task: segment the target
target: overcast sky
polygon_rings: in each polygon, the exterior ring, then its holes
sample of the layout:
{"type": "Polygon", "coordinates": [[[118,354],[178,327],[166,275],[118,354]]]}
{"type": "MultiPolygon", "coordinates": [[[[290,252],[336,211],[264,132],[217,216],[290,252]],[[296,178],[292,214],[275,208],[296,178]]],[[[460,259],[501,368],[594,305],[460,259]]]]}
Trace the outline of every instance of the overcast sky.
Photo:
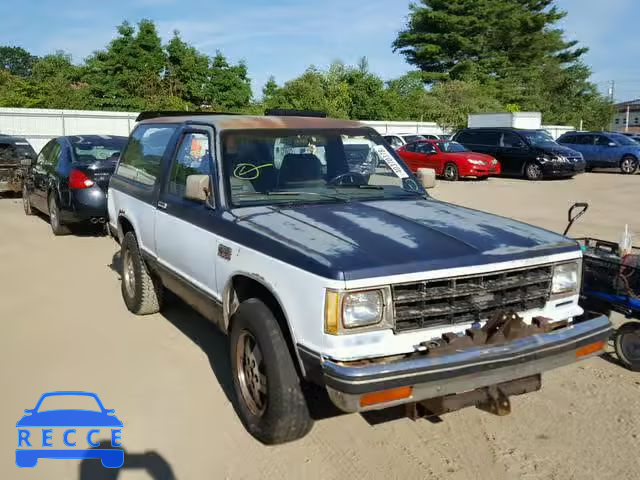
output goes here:
{"type": "MultiPolygon", "coordinates": [[[[94,2],[83,0],[28,0],[11,8],[3,8],[0,18],[0,44],[19,45],[38,55],[64,50],[72,54],[74,61],[79,61],[96,49],[103,48],[115,34],[115,27],[125,19],[135,22],[142,18],[155,20],[163,39],[167,40],[176,28],[184,38],[205,53],[212,54],[218,49],[234,61],[246,59],[255,90],[259,91],[271,74],[281,83],[298,75],[311,63],[324,68],[336,59],[355,64],[360,56],[367,56],[371,69],[386,79],[396,77],[411,69],[399,54],[393,53],[391,46],[397,32],[405,25],[409,2],[401,0],[325,0],[319,1],[297,0],[117,0],[94,2]]],[[[616,80],[616,100],[640,98],[640,41],[637,34],[640,21],[640,0],[558,0],[558,5],[569,13],[562,24],[569,38],[579,40],[591,49],[585,59],[594,71],[593,80],[606,93],[608,80],[616,80]]]]}

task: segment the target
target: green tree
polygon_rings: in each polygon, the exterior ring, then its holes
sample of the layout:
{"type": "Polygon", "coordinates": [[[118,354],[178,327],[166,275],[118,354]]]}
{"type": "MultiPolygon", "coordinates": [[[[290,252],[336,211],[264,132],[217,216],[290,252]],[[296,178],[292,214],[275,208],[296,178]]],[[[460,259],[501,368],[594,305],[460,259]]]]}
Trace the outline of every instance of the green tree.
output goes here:
{"type": "Polygon", "coordinates": [[[216,56],[210,61],[206,82],[204,86],[204,99],[208,106],[215,110],[219,109],[224,110],[235,110],[240,111],[248,106],[252,97],[251,85],[246,64],[243,61],[235,65],[230,64],[226,58],[221,52],[217,52],[216,56]]]}
{"type": "Polygon", "coordinates": [[[199,106],[205,103],[205,86],[208,78],[209,58],[181,39],[177,30],[173,37],[166,46],[167,62],[164,79],[167,92],[169,96],[178,98],[195,106],[199,106]]]}
{"type": "Polygon", "coordinates": [[[3,69],[14,75],[22,77],[28,77],[32,74],[32,69],[37,57],[33,55],[21,47],[11,46],[0,46],[0,69],[3,69]]]}
{"type": "Polygon", "coordinates": [[[82,73],[82,68],[73,64],[70,54],[59,51],[53,54],[47,55],[37,60],[33,66],[32,78],[28,79],[31,83],[32,101],[33,107],[50,108],[84,109],[93,107],[92,100],[87,84],[81,81],[82,73]]]}

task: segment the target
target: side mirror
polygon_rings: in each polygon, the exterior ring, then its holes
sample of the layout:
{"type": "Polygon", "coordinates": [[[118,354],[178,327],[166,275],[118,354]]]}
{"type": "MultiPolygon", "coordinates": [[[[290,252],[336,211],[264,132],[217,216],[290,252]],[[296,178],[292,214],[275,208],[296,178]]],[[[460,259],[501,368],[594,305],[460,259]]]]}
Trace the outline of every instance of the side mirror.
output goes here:
{"type": "Polygon", "coordinates": [[[20,161],[21,166],[26,167],[30,167],[32,163],[32,160],[29,158],[25,158],[20,161]]]}
{"type": "Polygon", "coordinates": [[[436,187],[436,179],[435,170],[428,168],[419,168],[417,171],[417,176],[422,186],[426,189],[430,189],[436,187]]]}
{"type": "Polygon", "coordinates": [[[210,192],[210,188],[209,175],[189,175],[186,179],[186,185],[185,198],[197,201],[204,202],[208,199],[210,192]]]}
{"type": "Polygon", "coordinates": [[[26,409],[25,408],[24,413],[29,414],[33,413],[33,409],[26,409]]]}

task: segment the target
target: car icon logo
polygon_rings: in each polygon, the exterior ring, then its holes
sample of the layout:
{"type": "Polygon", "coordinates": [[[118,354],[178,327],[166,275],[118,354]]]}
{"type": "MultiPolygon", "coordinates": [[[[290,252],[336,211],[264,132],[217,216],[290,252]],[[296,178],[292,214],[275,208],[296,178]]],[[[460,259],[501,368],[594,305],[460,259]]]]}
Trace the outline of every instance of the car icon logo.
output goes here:
{"type": "Polygon", "coordinates": [[[124,450],[120,448],[93,448],[101,445],[93,438],[99,434],[109,431],[112,447],[120,447],[121,431],[123,424],[114,414],[114,410],[105,408],[97,394],[83,391],[56,391],[43,394],[33,409],[25,409],[25,415],[15,424],[18,428],[18,447],[16,451],[16,463],[19,468],[34,468],[40,458],[57,459],[86,459],[91,458],[100,459],[103,466],[107,468],[120,468],[124,462],[124,450]],[[80,398],[90,402],[91,409],[47,409],[42,403],[53,398],[59,400],[76,399],[80,398]],[[56,442],[62,440],[64,448],[54,446],[54,429],[65,431],[60,435],[56,435],[56,442]],[[84,438],[79,434],[77,429],[85,429],[89,428],[84,438]],[[76,448],[82,445],[85,438],[87,448],[76,448]]]}

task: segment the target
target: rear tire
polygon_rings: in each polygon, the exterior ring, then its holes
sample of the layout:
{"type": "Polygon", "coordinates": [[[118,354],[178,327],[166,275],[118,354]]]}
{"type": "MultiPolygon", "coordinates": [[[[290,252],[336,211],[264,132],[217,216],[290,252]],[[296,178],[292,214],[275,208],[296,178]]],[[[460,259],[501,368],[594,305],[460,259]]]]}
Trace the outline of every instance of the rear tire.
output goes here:
{"type": "Polygon", "coordinates": [[[623,157],[620,163],[620,169],[622,174],[628,175],[635,174],[638,169],[638,160],[632,156],[628,155],[623,157]]]}
{"type": "Polygon", "coordinates": [[[233,317],[230,335],[230,350],[232,373],[238,413],[247,431],[262,443],[270,445],[285,443],[302,438],[311,430],[313,423],[302,389],[300,380],[281,329],[271,310],[259,299],[252,298],[242,302],[233,317]]]}
{"type": "Polygon", "coordinates": [[[162,306],[163,296],[163,287],[160,281],[152,276],[148,268],[141,255],[136,237],[133,232],[127,232],[124,237],[121,247],[122,266],[121,285],[121,290],[124,301],[128,309],[133,313],[139,315],[147,315],[159,312],[162,306]]]}
{"type": "Polygon", "coordinates": [[[69,228],[61,223],[60,212],[55,196],[52,192],[49,196],[48,206],[49,214],[49,218],[52,231],[55,236],[59,236],[68,235],[70,232],[69,228]]]}
{"type": "Polygon", "coordinates": [[[616,332],[614,339],[614,344],[616,355],[626,368],[636,372],[640,372],[640,323],[636,322],[628,322],[621,326],[616,332]]]}
{"type": "Polygon", "coordinates": [[[447,163],[444,168],[444,178],[449,181],[457,181],[459,178],[459,173],[458,169],[456,165],[452,163],[447,163]]]}
{"type": "Polygon", "coordinates": [[[33,213],[29,197],[29,193],[26,184],[23,184],[22,193],[23,206],[25,214],[25,215],[29,216],[34,214],[33,213]]]}
{"type": "Polygon", "coordinates": [[[525,167],[525,179],[532,181],[540,180],[543,178],[542,167],[536,162],[528,162],[525,167]]]}

